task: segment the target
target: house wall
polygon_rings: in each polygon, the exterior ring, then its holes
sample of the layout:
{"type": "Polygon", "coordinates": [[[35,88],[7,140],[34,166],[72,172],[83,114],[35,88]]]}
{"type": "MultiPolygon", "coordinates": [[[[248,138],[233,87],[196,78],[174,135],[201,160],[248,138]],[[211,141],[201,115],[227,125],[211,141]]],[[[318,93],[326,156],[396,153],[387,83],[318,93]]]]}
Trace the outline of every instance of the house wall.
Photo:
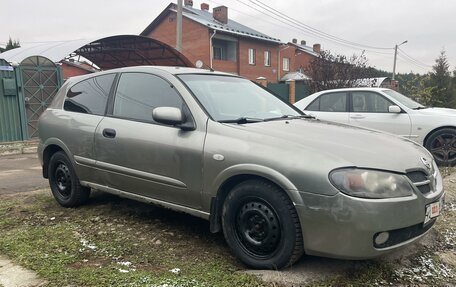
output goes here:
{"type": "Polygon", "coordinates": [[[270,82],[277,82],[277,61],[278,55],[277,53],[279,45],[277,43],[269,42],[246,38],[240,38],[239,43],[239,51],[238,55],[239,67],[240,75],[249,79],[254,80],[259,77],[264,77],[270,82]],[[256,50],[256,58],[255,65],[250,65],[248,59],[248,51],[250,47],[256,50]],[[264,51],[271,51],[271,66],[264,66],[264,51]]]}
{"type": "MultiPolygon", "coordinates": [[[[210,63],[209,31],[208,28],[185,17],[183,17],[182,48],[182,52],[194,65],[197,60],[202,60],[208,67],[210,63]]],[[[176,46],[176,30],[177,16],[175,12],[169,11],[168,13],[159,23],[147,36],[160,41],[174,47],[176,46]]]]}
{"type": "Polygon", "coordinates": [[[62,69],[63,79],[65,80],[71,77],[83,75],[91,73],[84,69],[81,69],[77,67],[69,65],[63,62],[61,67],[62,69]]]}
{"type": "Polygon", "coordinates": [[[310,62],[316,57],[300,50],[296,50],[295,46],[289,44],[286,49],[281,50],[280,55],[281,60],[280,61],[280,75],[282,78],[285,74],[289,72],[293,72],[297,71],[302,67],[305,73],[308,69],[310,62]],[[284,58],[289,58],[290,60],[289,71],[283,71],[282,60],[284,58]]]}

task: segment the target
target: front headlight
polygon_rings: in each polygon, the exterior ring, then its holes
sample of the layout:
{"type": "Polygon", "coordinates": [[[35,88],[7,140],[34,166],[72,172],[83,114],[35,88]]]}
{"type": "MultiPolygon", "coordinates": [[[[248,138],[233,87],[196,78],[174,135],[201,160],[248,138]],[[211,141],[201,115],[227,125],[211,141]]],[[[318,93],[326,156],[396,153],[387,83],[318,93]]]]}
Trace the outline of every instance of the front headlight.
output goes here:
{"type": "Polygon", "coordinates": [[[412,195],[413,191],[412,187],[407,180],[405,176],[388,172],[372,170],[368,170],[349,168],[351,169],[340,169],[332,171],[329,175],[331,183],[342,192],[352,196],[366,198],[377,198],[375,199],[387,198],[404,197],[412,195]]]}

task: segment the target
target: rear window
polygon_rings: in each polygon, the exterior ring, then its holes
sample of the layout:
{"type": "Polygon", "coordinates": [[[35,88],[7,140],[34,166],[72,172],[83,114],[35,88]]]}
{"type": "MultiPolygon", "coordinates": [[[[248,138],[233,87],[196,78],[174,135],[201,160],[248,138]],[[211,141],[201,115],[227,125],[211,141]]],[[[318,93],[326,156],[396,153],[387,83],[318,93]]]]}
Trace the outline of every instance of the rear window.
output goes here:
{"type": "Polygon", "coordinates": [[[103,75],[84,80],[72,86],[67,93],[64,105],[64,110],[68,111],[98,115],[104,115],[105,113],[107,103],[110,90],[116,74],[106,74],[108,75],[103,75]]]}

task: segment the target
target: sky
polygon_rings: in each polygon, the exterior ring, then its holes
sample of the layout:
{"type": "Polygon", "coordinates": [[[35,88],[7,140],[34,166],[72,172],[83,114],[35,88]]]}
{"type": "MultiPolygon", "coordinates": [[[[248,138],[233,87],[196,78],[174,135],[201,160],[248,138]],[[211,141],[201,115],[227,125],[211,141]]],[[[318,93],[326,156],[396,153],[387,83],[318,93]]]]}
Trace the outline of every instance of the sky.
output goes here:
{"type": "MultiPolygon", "coordinates": [[[[402,73],[411,72],[423,74],[430,71],[441,51],[445,49],[450,65],[450,69],[454,71],[456,64],[456,0],[336,0],[279,0],[194,0],[193,7],[199,8],[201,3],[205,2],[210,5],[210,11],[217,6],[224,5],[228,7],[229,18],[270,36],[288,42],[295,37],[298,41],[305,40],[309,46],[320,43],[323,49],[349,56],[355,54],[365,53],[371,66],[391,72],[393,68],[394,46],[408,40],[399,49],[396,71],[402,73]],[[260,7],[264,7],[275,14],[269,13],[260,7]]],[[[76,1],[62,0],[0,0],[0,9],[2,16],[0,27],[0,46],[4,46],[10,36],[24,44],[28,43],[92,38],[123,34],[139,34],[171,2],[162,0],[80,0],[76,1]]]]}

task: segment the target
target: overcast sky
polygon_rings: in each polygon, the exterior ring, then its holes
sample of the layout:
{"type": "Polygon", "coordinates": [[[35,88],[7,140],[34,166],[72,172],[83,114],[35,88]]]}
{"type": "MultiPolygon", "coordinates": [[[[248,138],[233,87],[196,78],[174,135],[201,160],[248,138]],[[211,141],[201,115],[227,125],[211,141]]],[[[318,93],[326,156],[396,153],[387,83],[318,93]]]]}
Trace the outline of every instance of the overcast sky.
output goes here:
{"type": "MultiPolygon", "coordinates": [[[[307,41],[307,44],[320,43],[324,49],[347,55],[358,54],[365,48],[370,65],[392,72],[394,49],[376,49],[379,48],[391,48],[407,39],[409,42],[400,47],[405,54],[400,51],[397,63],[397,72],[427,73],[442,49],[446,50],[452,71],[456,64],[456,0],[315,0],[311,1],[287,0],[276,1],[270,0],[259,0],[264,4],[306,25],[318,30],[318,35],[289,22],[282,17],[264,15],[256,4],[258,0],[194,0],[194,7],[199,7],[203,1],[210,5],[210,11],[221,4],[227,6],[230,18],[270,36],[278,38],[285,42],[295,38],[307,41]],[[348,46],[330,40],[328,36],[322,36],[320,31],[352,43],[348,46]]],[[[4,46],[9,36],[19,39],[21,43],[89,38],[121,34],[138,34],[171,2],[163,0],[111,0],[107,1],[91,0],[70,1],[66,0],[0,0],[0,7],[2,22],[0,26],[0,46],[4,46]]]]}

